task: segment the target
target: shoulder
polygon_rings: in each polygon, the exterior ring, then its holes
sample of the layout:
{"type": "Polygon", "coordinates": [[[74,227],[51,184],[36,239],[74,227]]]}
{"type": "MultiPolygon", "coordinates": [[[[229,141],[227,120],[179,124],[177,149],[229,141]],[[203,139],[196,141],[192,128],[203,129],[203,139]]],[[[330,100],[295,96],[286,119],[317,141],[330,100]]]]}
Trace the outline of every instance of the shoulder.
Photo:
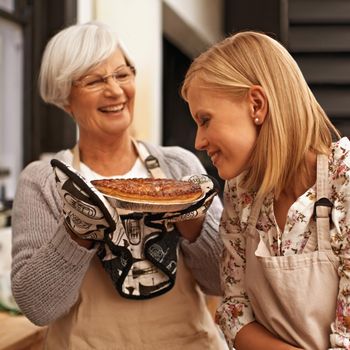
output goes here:
{"type": "Polygon", "coordinates": [[[190,151],[182,147],[178,146],[161,146],[152,144],[147,142],[143,142],[152,154],[156,153],[158,155],[180,161],[185,161],[196,159],[198,162],[198,158],[190,151]]]}
{"type": "Polygon", "coordinates": [[[333,143],[331,151],[331,155],[329,161],[329,172],[330,182],[335,186],[341,187],[346,186],[348,187],[350,183],[350,143],[349,139],[344,137],[337,142],[333,143]]]}
{"type": "MultiPolygon", "coordinates": [[[[334,225],[341,230],[346,229],[347,225],[343,224],[349,221],[348,220],[350,203],[350,142],[347,138],[344,138],[332,144],[331,153],[329,160],[329,171],[328,178],[330,186],[329,187],[329,198],[333,204],[332,217],[332,221],[338,224],[334,225]]],[[[346,236],[348,236],[347,232],[346,236]]]]}
{"type": "MultiPolygon", "coordinates": [[[[19,178],[18,183],[18,187],[17,192],[21,190],[23,186],[30,187],[37,187],[43,190],[48,186],[51,187],[55,186],[53,171],[50,162],[51,159],[47,159],[41,160],[34,161],[28,164],[22,171],[19,178]]],[[[65,151],[60,151],[52,156],[52,158],[56,158],[65,161],[65,151]]]]}

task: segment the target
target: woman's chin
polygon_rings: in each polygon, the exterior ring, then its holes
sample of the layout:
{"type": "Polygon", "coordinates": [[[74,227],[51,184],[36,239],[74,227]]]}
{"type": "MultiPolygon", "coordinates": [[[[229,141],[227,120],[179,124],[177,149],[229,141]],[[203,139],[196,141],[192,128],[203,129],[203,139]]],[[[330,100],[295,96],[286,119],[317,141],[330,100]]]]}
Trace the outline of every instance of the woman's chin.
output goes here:
{"type": "Polygon", "coordinates": [[[226,181],[234,178],[239,175],[239,171],[237,174],[237,171],[233,171],[232,169],[226,169],[223,167],[217,167],[218,174],[221,179],[226,181]]]}
{"type": "Polygon", "coordinates": [[[224,180],[229,180],[231,178],[225,170],[219,167],[217,167],[218,174],[221,179],[224,180]]]}

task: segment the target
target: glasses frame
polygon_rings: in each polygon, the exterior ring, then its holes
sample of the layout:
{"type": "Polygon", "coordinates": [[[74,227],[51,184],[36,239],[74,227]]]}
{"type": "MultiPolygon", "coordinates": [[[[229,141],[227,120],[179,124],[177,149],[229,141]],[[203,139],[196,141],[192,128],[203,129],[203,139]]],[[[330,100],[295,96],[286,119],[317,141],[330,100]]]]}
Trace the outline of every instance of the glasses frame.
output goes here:
{"type": "Polygon", "coordinates": [[[72,85],[78,87],[88,89],[86,90],[96,91],[105,90],[108,85],[108,79],[113,76],[113,81],[118,83],[120,85],[128,84],[135,76],[136,74],[136,70],[134,66],[130,65],[125,65],[120,67],[113,72],[102,76],[103,75],[95,74],[90,74],[72,82],[72,85]],[[130,78],[124,81],[120,81],[116,78],[116,74],[121,70],[126,68],[130,68],[131,72],[130,78]],[[93,76],[96,76],[97,80],[100,78],[102,83],[103,80],[103,86],[95,87],[97,86],[88,86],[90,85],[84,83],[84,81],[88,78],[93,76]]]}

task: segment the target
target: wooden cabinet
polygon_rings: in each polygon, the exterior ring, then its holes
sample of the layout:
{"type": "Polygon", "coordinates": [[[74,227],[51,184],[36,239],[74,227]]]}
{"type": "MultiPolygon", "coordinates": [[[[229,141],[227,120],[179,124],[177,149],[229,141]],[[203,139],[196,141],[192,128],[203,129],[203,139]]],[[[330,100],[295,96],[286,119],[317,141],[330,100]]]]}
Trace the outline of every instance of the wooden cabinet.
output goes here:
{"type": "Polygon", "coordinates": [[[39,327],[30,322],[25,316],[18,316],[10,315],[4,312],[0,312],[0,350],[39,350],[43,349],[43,342],[45,335],[46,327],[39,327]]]}

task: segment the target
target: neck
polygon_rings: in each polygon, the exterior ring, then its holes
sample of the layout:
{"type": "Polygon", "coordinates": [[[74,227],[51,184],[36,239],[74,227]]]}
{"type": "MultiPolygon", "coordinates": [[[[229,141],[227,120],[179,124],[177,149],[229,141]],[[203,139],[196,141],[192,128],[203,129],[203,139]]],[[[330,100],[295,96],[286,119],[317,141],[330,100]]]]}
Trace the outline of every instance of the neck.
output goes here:
{"type": "Polygon", "coordinates": [[[316,180],[317,168],[317,156],[314,152],[309,151],[306,156],[307,170],[305,174],[301,174],[301,178],[296,179],[294,183],[290,184],[287,188],[282,191],[281,195],[289,198],[295,200],[300,197],[303,193],[315,184],[316,180]]]}
{"type": "Polygon", "coordinates": [[[277,224],[282,232],[284,229],[286,220],[289,208],[301,195],[315,183],[316,179],[316,154],[309,152],[306,157],[307,170],[305,172],[302,176],[303,178],[299,178],[294,181],[286,187],[274,201],[274,212],[277,224]]]}
{"type": "Polygon", "coordinates": [[[98,142],[94,139],[86,140],[84,138],[79,140],[79,147],[80,161],[87,165],[91,169],[101,175],[105,176],[122,175],[128,172],[132,167],[138,157],[138,155],[133,145],[131,136],[125,133],[123,136],[114,138],[110,140],[106,139],[102,142],[98,142]]]}

